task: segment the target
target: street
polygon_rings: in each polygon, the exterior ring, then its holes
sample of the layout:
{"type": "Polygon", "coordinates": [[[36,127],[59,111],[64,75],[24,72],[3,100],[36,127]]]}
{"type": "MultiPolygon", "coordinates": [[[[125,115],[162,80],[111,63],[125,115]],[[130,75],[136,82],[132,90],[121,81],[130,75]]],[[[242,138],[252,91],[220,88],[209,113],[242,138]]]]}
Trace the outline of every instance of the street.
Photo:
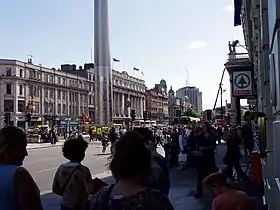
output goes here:
{"type": "MultiPolygon", "coordinates": [[[[57,146],[59,147],[54,147],[31,149],[28,150],[28,156],[24,162],[24,167],[30,172],[38,186],[40,190],[41,194],[46,194],[51,192],[52,183],[56,170],[60,164],[67,161],[62,154],[62,146],[57,146]]],[[[86,156],[83,162],[84,165],[88,166],[92,174],[102,178],[107,176],[110,174],[107,170],[106,164],[108,163],[108,159],[110,155],[110,151],[108,146],[106,153],[104,154],[101,153],[101,142],[95,142],[90,144],[87,150],[86,156]]]]}

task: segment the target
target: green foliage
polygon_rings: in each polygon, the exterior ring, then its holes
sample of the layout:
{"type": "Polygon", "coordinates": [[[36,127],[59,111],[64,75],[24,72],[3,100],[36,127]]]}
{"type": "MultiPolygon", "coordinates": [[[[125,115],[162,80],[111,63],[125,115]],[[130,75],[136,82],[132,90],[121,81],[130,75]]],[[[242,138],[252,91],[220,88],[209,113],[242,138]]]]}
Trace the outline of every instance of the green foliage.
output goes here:
{"type": "Polygon", "coordinates": [[[187,116],[197,118],[198,118],[202,116],[198,113],[192,108],[189,108],[183,112],[182,116],[187,116]]]}

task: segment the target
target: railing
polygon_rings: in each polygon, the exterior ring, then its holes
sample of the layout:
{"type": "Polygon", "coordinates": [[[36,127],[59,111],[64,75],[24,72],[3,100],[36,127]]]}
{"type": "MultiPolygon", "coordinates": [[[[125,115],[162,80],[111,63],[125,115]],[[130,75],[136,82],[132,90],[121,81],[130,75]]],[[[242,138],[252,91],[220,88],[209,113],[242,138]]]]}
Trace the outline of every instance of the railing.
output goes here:
{"type": "Polygon", "coordinates": [[[233,54],[229,54],[229,56],[228,60],[244,59],[249,59],[249,54],[247,53],[237,53],[233,54]]]}

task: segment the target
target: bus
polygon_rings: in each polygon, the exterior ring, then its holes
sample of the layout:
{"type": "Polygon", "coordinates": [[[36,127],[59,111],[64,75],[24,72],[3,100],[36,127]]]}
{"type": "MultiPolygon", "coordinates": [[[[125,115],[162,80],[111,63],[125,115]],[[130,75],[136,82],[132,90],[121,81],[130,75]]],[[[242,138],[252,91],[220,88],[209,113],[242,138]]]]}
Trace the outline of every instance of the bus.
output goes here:
{"type": "Polygon", "coordinates": [[[133,125],[137,127],[137,126],[144,127],[150,127],[157,126],[157,125],[156,121],[150,120],[145,120],[147,121],[141,120],[135,120],[133,123],[133,125]]]}

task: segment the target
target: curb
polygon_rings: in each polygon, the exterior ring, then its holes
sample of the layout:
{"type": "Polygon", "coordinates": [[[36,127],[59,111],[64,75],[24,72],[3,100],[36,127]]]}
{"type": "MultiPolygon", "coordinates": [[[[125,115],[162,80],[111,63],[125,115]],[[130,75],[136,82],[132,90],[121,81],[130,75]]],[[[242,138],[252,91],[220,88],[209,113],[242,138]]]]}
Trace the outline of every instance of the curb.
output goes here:
{"type": "Polygon", "coordinates": [[[57,147],[61,147],[64,145],[62,144],[58,145],[54,144],[56,145],[48,145],[35,147],[27,148],[27,150],[32,150],[36,149],[49,148],[57,147]]]}
{"type": "MultiPolygon", "coordinates": [[[[49,148],[58,147],[62,147],[65,141],[65,139],[62,144],[59,144],[51,145],[47,143],[45,143],[49,145],[40,146],[36,147],[32,147],[28,148],[27,146],[27,150],[32,150],[36,149],[49,148]]],[[[89,142],[89,144],[94,144],[98,142],[96,142],[89,142]]]]}

